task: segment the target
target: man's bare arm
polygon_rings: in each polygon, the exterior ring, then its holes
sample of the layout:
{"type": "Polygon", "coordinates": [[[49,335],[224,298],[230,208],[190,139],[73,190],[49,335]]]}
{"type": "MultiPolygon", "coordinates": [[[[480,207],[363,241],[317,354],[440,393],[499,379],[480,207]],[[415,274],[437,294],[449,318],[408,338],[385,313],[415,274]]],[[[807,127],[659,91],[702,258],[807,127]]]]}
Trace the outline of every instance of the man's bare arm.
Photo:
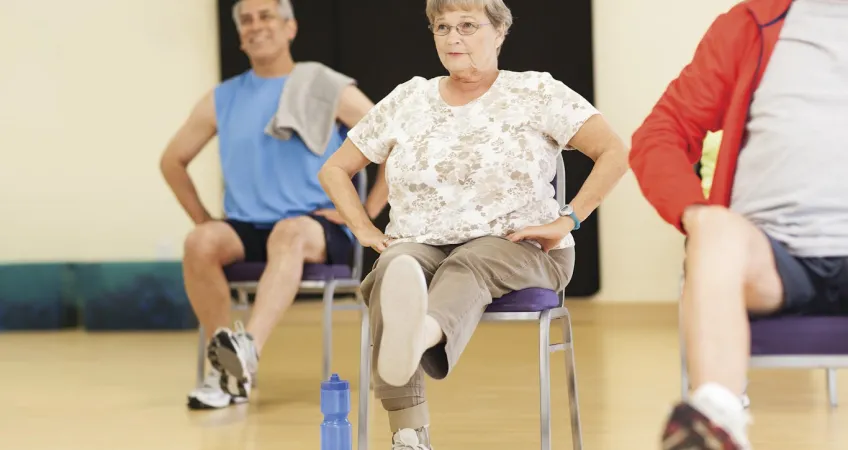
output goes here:
{"type": "Polygon", "coordinates": [[[216,134],[216,125],[214,99],[214,91],[209,91],[195,106],[189,117],[173,137],[166,148],[160,160],[160,169],[166,181],[180,204],[195,224],[199,224],[213,219],[201,202],[194,184],[189,176],[187,168],[190,163],[216,134]]]}

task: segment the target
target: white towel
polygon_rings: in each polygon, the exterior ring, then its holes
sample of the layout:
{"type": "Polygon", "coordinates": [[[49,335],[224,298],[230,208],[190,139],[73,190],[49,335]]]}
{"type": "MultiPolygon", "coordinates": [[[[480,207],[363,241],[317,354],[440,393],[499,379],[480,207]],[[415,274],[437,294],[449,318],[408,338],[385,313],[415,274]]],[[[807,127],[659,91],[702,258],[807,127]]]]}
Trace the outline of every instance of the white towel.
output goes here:
{"type": "Polygon", "coordinates": [[[341,94],[348,85],[355,84],[355,80],[318,62],[299,62],[294,67],[283,88],[277,112],[265,128],[266,134],[282,140],[289,140],[295,131],[312,152],[319,156],[323,155],[329,143],[336,120],[341,94]]]}

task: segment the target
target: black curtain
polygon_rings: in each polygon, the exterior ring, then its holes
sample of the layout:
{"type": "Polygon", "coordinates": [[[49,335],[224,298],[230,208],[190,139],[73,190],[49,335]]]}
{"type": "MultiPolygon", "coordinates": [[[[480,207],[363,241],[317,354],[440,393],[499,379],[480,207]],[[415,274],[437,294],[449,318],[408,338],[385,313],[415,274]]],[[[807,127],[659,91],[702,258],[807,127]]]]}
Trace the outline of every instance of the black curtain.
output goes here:
{"type": "MultiPolygon", "coordinates": [[[[434,77],[445,73],[435,53],[432,34],[428,30],[423,1],[373,0],[362,2],[339,0],[292,0],[299,27],[292,50],[295,60],[319,61],[356,79],[361,90],[376,103],[399,84],[415,76],[434,77]]],[[[499,59],[501,69],[516,71],[530,70],[549,72],[594,104],[591,15],[591,0],[560,2],[545,0],[507,0],[515,20],[499,59]]],[[[598,229],[598,214],[597,210],[575,233],[577,261],[573,278],[567,290],[569,296],[591,296],[600,288],[598,229]]],[[[219,0],[220,22],[221,76],[225,79],[249,69],[248,61],[239,48],[238,37],[231,15],[233,0],[219,0]]],[[[567,169],[567,194],[569,201],[584,182],[592,167],[593,162],[578,152],[564,152],[567,169]]],[[[378,256],[369,248],[366,252],[365,267],[368,272],[378,256]]],[[[388,210],[376,220],[376,226],[384,228],[388,221],[388,210]]],[[[368,168],[371,185],[376,174],[376,166],[368,168]]]]}

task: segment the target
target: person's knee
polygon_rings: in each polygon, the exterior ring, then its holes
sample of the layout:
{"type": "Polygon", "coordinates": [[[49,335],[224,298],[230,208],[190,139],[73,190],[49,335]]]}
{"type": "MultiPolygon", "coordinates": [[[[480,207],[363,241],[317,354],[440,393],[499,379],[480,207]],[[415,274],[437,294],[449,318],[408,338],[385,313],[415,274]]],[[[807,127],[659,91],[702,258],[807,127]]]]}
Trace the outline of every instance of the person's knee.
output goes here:
{"type": "Polygon", "coordinates": [[[707,278],[716,282],[739,282],[744,289],[746,302],[750,308],[760,308],[764,305],[771,310],[779,302],[782,295],[781,281],[776,271],[771,246],[766,235],[752,223],[740,215],[723,207],[711,206],[698,209],[689,220],[686,262],[687,277],[707,278]]]}
{"type": "Polygon", "coordinates": [[[752,225],[744,218],[726,208],[717,206],[704,206],[694,211],[687,221],[686,228],[689,239],[687,247],[696,246],[697,250],[712,249],[727,253],[728,258],[735,254],[743,255],[749,248],[754,229],[752,225]]]}
{"type": "Polygon", "coordinates": [[[390,247],[380,254],[373,268],[372,272],[374,272],[376,278],[381,278],[387,268],[396,257],[405,254],[409,254],[409,252],[404,251],[405,244],[401,243],[390,247]]]}
{"type": "Polygon", "coordinates": [[[269,254],[281,252],[291,252],[293,251],[302,252],[307,244],[309,236],[308,227],[312,225],[309,221],[313,220],[304,216],[280,221],[275,225],[270,234],[267,243],[267,247],[269,254]]]}
{"type": "Polygon", "coordinates": [[[195,227],[187,236],[184,243],[184,254],[187,259],[199,260],[213,262],[220,262],[227,258],[227,242],[228,237],[217,223],[206,223],[195,227]]]}

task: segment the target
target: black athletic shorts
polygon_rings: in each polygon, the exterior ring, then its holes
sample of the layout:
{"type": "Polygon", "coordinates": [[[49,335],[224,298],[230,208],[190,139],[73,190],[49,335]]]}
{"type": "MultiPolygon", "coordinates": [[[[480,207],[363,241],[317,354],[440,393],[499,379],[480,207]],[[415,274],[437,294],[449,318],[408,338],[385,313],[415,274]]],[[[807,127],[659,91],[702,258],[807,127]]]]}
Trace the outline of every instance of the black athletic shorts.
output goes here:
{"type": "MultiPolygon", "coordinates": [[[[267,262],[267,242],[274,225],[256,224],[228,219],[224,221],[231,226],[239,237],[245,249],[245,262],[267,262]]],[[[347,234],[342,226],[331,222],[325,218],[320,216],[308,215],[313,219],[320,223],[324,231],[327,259],[326,264],[351,265],[352,260],[354,241],[347,234]]]]}
{"type": "Polygon", "coordinates": [[[797,257],[790,254],[783,243],[769,237],[778,273],[784,288],[784,304],[782,310],[777,314],[786,315],[848,315],[848,257],[797,257]]]}

